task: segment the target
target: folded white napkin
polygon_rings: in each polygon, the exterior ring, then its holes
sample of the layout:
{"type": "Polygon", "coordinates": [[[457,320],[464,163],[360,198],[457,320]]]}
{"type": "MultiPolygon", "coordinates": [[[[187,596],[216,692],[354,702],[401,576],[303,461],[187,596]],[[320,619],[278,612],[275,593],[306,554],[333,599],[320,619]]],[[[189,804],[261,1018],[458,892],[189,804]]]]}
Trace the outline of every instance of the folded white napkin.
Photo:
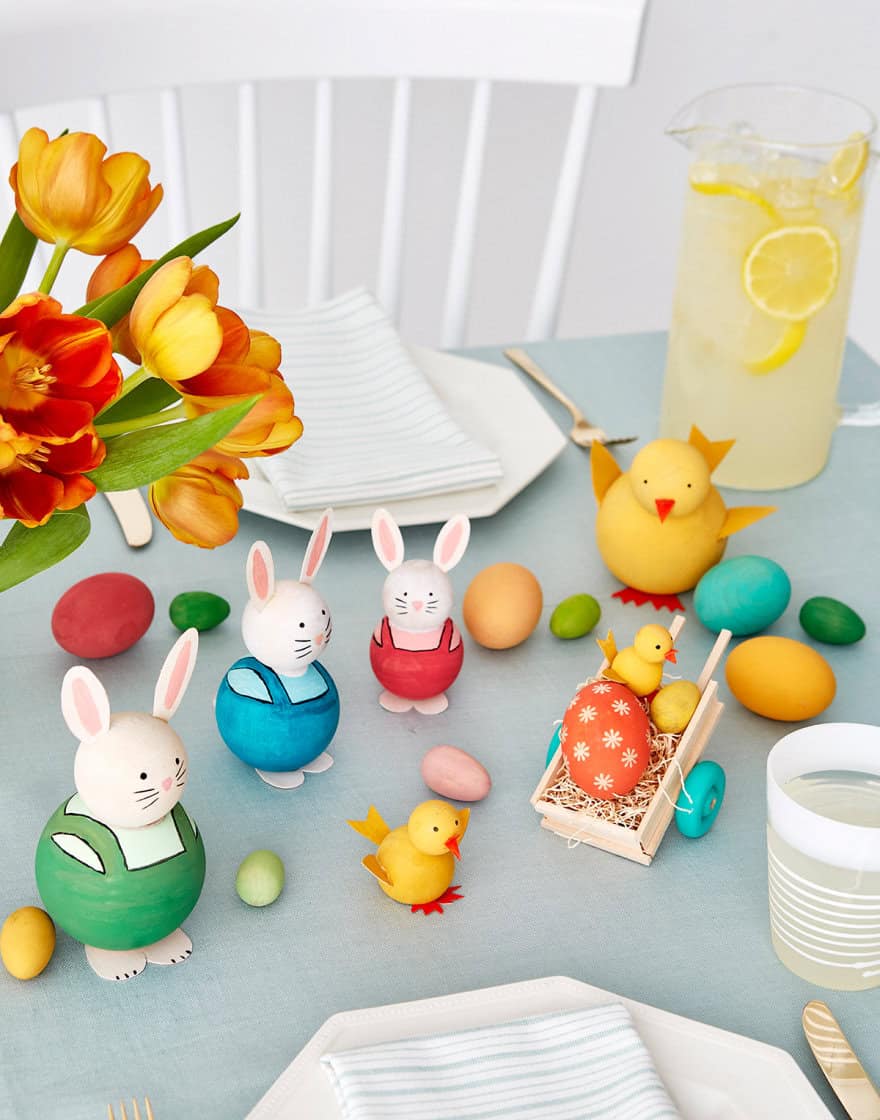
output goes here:
{"type": "Polygon", "coordinates": [[[623,1004],[613,1004],[593,1009],[548,1014],[504,1024],[429,1037],[385,1043],[326,1055],[321,1059],[329,1071],[344,1120],[520,1120],[675,1120],[679,1117],[623,1004]]]}
{"type": "Polygon", "coordinates": [[[282,372],[295,396],[297,412],[304,424],[304,436],[286,452],[260,460],[260,466],[288,510],[383,502],[399,498],[477,488],[498,480],[503,474],[497,457],[464,434],[416,365],[387,316],[366,290],[358,289],[324,304],[291,314],[247,311],[248,324],[276,336],[282,347],[282,372]]]}

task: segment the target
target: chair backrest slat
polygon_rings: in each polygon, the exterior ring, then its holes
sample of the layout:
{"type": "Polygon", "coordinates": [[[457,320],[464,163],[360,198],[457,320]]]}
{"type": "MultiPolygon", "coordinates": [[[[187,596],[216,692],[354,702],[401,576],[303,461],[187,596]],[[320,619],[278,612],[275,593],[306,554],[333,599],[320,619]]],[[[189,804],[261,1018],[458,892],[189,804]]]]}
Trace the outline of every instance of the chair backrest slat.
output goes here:
{"type": "Polygon", "coordinates": [[[256,82],[249,81],[238,84],[238,169],[240,217],[237,228],[237,241],[239,257],[239,283],[238,298],[241,305],[252,308],[262,304],[262,249],[260,211],[259,166],[258,97],[256,82]]]}
{"type": "Polygon", "coordinates": [[[452,242],[441,339],[443,347],[460,347],[464,342],[471,277],[478,208],[491,100],[491,81],[481,78],[474,85],[452,242]]]}
{"type": "Polygon", "coordinates": [[[392,319],[397,322],[399,311],[400,276],[404,226],[411,98],[411,82],[409,78],[400,78],[395,81],[391,118],[387,171],[378,268],[376,293],[379,301],[392,319]]]}
{"type": "Polygon", "coordinates": [[[554,200],[540,264],[525,338],[533,340],[550,337],[555,333],[586,154],[595,108],[597,91],[594,86],[584,85],[578,88],[560,168],[554,200]]]}
{"type": "Polygon", "coordinates": [[[189,222],[186,165],[180,91],[176,86],[160,90],[160,105],[162,129],[164,170],[163,181],[165,203],[171,244],[177,244],[190,233],[189,222]]]}
{"type": "Polygon", "coordinates": [[[307,295],[310,305],[329,298],[331,293],[332,215],[332,199],[333,183],[332,166],[333,144],[333,88],[330,78],[322,78],[315,83],[314,142],[309,259],[307,285],[307,295]]]}

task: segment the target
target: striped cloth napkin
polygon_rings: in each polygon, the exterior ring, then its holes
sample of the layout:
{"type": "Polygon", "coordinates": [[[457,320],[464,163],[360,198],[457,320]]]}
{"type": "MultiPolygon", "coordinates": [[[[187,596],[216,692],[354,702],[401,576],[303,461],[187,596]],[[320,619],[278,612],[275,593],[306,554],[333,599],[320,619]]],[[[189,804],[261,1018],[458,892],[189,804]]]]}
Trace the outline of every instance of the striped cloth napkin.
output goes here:
{"type": "Polygon", "coordinates": [[[679,1117],[624,1006],[613,1004],[593,1009],[543,1015],[510,1023],[423,1038],[384,1043],[323,1056],[322,1061],[329,1071],[344,1120],[560,1120],[675,1120],[679,1117]]]}
{"type": "Polygon", "coordinates": [[[297,412],[304,424],[304,436],[286,452],[261,460],[260,466],[288,510],[383,502],[408,497],[472,489],[497,481],[503,474],[496,455],[464,434],[413,360],[387,316],[366,289],[358,289],[326,303],[290,314],[251,310],[245,314],[250,326],[272,333],[282,345],[282,373],[295,394],[297,412]]]}

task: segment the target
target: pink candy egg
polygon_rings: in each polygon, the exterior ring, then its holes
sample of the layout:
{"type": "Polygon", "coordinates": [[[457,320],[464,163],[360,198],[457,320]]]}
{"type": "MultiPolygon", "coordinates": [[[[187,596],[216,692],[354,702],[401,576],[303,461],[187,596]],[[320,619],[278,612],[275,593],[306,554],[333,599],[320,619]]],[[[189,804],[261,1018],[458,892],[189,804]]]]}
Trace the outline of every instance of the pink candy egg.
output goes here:
{"type": "Polygon", "coordinates": [[[463,750],[450,745],[440,745],[432,748],[425,754],[421,766],[421,774],[427,786],[436,793],[455,801],[479,801],[486,797],[491,788],[491,780],[488,771],[475,759],[463,750]]]}
{"type": "Polygon", "coordinates": [[[568,762],[570,776],[577,785],[592,796],[609,800],[633,791],[650,761],[651,737],[649,720],[637,698],[626,685],[600,680],[587,683],[575,696],[565,714],[560,732],[562,751],[568,762]]]}

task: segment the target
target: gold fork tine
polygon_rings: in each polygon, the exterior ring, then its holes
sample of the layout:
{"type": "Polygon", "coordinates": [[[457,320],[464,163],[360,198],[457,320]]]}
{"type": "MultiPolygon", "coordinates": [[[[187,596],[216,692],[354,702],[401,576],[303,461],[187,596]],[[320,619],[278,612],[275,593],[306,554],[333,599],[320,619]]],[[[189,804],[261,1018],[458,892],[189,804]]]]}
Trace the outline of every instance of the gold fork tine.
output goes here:
{"type": "Polygon", "coordinates": [[[155,1120],[154,1116],[149,1098],[145,1096],[146,1120],[155,1120]]]}
{"type": "Polygon", "coordinates": [[[132,1099],[132,1103],[134,1111],[134,1120],[141,1120],[141,1117],[137,1101],[136,1099],[132,1099]]]}

